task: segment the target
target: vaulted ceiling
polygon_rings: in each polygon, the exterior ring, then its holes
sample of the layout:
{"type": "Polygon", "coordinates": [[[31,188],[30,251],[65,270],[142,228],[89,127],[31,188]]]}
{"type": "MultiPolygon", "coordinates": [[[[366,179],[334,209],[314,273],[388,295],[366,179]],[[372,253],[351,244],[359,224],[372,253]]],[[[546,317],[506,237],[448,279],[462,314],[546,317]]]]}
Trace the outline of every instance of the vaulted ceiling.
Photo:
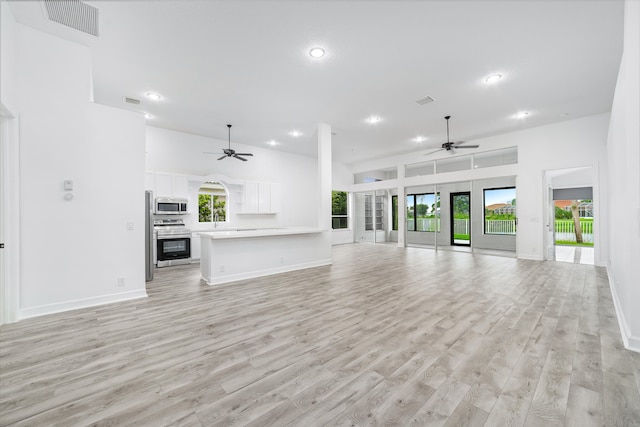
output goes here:
{"type": "Polygon", "coordinates": [[[88,35],[49,20],[41,1],[10,1],[11,8],[17,21],[91,47],[95,102],[150,113],[149,125],[227,140],[227,123],[233,124],[232,141],[261,147],[274,140],[278,143],[273,149],[315,156],[315,125],[321,121],[332,125],[334,160],[349,163],[411,151],[425,151],[446,141],[445,115],[451,115],[451,139],[468,140],[610,111],[622,48],[623,2],[618,0],[520,1],[305,1],[191,1],[169,0],[161,1],[105,1],[87,2],[99,10],[99,37],[88,35]],[[324,58],[312,58],[308,53],[313,46],[325,49],[324,58]],[[498,72],[503,78],[495,84],[485,83],[485,77],[498,72]],[[146,98],[148,91],[162,95],[160,102],[146,98]],[[139,99],[139,105],[122,102],[124,97],[139,99]],[[422,105],[415,102],[429,96],[436,100],[422,105]],[[527,112],[526,118],[513,118],[517,112],[527,112]],[[373,116],[381,119],[373,125],[366,120],[373,116]],[[293,129],[302,135],[291,136],[293,129]]]}

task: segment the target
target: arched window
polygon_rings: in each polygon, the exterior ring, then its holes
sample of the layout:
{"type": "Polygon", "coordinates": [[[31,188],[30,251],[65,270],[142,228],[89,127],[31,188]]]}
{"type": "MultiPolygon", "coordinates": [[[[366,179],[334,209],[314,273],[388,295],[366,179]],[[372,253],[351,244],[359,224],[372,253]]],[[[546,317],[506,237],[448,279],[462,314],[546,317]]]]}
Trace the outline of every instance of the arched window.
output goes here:
{"type": "Polygon", "coordinates": [[[198,192],[198,220],[200,223],[213,222],[225,222],[227,219],[227,193],[225,187],[218,182],[209,181],[202,184],[198,192]]]}

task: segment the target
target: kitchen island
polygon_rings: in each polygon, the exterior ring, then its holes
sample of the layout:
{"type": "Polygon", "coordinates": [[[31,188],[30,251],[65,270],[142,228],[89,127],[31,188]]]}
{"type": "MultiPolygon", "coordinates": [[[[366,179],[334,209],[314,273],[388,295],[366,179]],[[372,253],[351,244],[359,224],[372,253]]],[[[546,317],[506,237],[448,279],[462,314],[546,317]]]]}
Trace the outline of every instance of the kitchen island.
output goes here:
{"type": "Polygon", "coordinates": [[[331,264],[331,235],[328,231],[312,228],[242,228],[231,230],[219,230],[199,233],[201,246],[200,265],[202,278],[211,285],[224,283],[331,264]]]}

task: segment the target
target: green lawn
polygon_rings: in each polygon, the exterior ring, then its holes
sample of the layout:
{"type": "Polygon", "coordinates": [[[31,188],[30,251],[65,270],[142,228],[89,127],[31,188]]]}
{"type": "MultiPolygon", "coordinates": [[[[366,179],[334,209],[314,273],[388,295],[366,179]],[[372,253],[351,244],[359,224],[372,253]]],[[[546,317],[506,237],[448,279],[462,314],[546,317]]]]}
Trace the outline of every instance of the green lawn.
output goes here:
{"type": "Polygon", "coordinates": [[[558,241],[554,242],[558,245],[569,246],[579,246],[592,247],[595,245],[592,243],[587,243],[589,242],[582,243],[578,243],[571,241],[556,240],[558,241]]]}

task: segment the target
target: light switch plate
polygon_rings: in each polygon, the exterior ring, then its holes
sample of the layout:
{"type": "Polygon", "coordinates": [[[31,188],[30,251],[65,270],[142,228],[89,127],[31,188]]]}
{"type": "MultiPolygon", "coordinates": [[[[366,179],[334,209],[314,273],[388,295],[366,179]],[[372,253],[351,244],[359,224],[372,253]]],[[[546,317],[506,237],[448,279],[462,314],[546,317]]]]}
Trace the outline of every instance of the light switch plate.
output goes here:
{"type": "Polygon", "coordinates": [[[65,191],[69,191],[73,190],[73,181],[71,180],[64,180],[64,189],[65,191]]]}

